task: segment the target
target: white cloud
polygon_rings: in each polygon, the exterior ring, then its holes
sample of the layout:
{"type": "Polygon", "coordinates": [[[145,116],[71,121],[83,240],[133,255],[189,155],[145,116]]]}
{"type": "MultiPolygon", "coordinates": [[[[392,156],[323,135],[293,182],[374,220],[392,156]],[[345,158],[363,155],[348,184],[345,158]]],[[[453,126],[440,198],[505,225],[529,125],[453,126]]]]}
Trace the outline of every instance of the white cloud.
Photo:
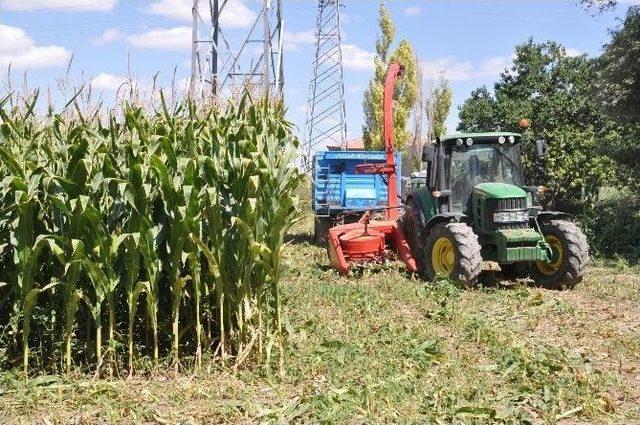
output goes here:
{"type": "Polygon", "coordinates": [[[94,44],[99,45],[108,44],[121,39],[125,38],[124,34],[118,29],[107,29],[102,35],[92,41],[94,44]]]}
{"type": "Polygon", "coordinates": [[[117,5],[117,0],[3,0],[2,4],[5,10],[20,11],[47,10],[78,11],[92,11],[105,12],[110,11],[117,5]]]}
{"type": "MultiPolygon", "coordinates": [[[[227,3],[220,16],[220,24],[226,28],[245,28],[251,25],[256,17],[256,13],[247,6],[245,0],[232,0],[227,3]]],[[[146,9],[151,13],[164,16],[173,19],[186,22],[192,20],[192,0],[157,0],[146,9]]],[[[199,3],[199,15],[204,19],[208,19],[209,15],[209,10],[204,0],[199,3]]]]}
{"type": "Polygon", "coordinates": [[[146,32],[137,34],[130,35],[126,37],[128,43],[135,47],[168,50],[187,50],[191,49],[191,28],[184,26],[165,29],[152,29],[146,32]]]}
{"type": "Polygon", "coordinates": [[[474,64],[468,61],[457,61],[451,57],[439,58],[422,62],[425,77],[434,79],[438,78],[444,73],[447,78],[452,81],[463,81],[479,79],[497,76],[508,67],[512,60],[512,57],[506,57],[496,56],[498,57],[487,58],[478,64],[474,64]]]}
{"type": "Polygon", "coordinates": [[[0,68],[6,68],[10,63],[14,69],[27,69],[63,66],[67,64],[72,54],[71,51],[59,46],[54,45],[46,46],[37,46],[34,40],[29,37],[23,29],[17,27],[2,25],[0,24],[0,53],[0,68]]]}
{"type": "Polygon", "coordinates": [[[348,92],[353,93],[362,93],[364,90],[362,86],[360,85],[348,85],[346,88],[348,92]]]}
{"type": "Polygon", "coordinates": [[[373,69],[374,65],[374,54],[355,45],[349,44],[343,44],[342,47],[343,65],[345,69],[360,71],[373,69]]]}
{"type": "Polygon", "coordinates": [[[410,16],[416,16],[421,14],[421,7],[418,5],[413,5],[415,6],[408,7],[404,9],[404,11],[405,15],[410,16]]]}
{"type": "MultiPolygon", "coordinates": [[[[192,12],[191,7],[193,3],[188,0],[161,0],[149,5],[148,10],[149,13],[156,14],[182,21],[188,21],[192,19],[192,12]]],[[[202,16],[201,9],[203,13],[205,8],[201,6],[198,11],[202,16]]]]}
{"type": "Polygon", "coordinates": [[[308,30],[306,31],[295,32],[285,31],[284,34],[284,46],[285,50],[292,51],[296,51],[301,49],[301,45],[315,44],[315,35],[313,30],[308,30]]]}
{"type": "Polygon", "coordinates": [[[91,79],[91,85],[93,89],[100,91],[107,91],[114,92],[118,90],[122,85],[126,83],[127,78],[123,76],[119,76],[107,73],[102,73],[91,79]]]}
{"type": "Polygon", "coordinates": [[[345,12],[341,12],[340,18],[342,23],[343,23],[347,24],[360,22],[364,19],[359,15],[352,15],[349,13],[345,12]]]}
{"type": "MultiPolygon", "coordinates": [[[[101,73],[92,78],[90,82],[92,89],[96,92],[125,95],[132,89],[142,97],[149,97],[152,95],[153,87],[153,78],[140,78],[136,76],[130,78],[124,75],[118,75],[107,73],[101,73]]],[[[182,89],[182,79],[177,84],[178,89],[182,89]]],[[[158,91],[156,88],[155,94],[157,97],[158,91]]]]}
{"type": "Polygon", "coordinates": [[[180,79],[176,81],[176,89],[179,91],[185,91],[183,92],[189,91],[191,78],[190,77],[186,77],[180,79]]]}
{"type": "MultiPolygon", "coordinates": [[[[191,49],[192,35],[191,28],[184,26],[171,28],[154,28],[142,33],[132,34],[126,34],[117,29],[109,29],[97,38],[93,40],[94,44],[99,45],[111,43],[120,40],[124,40],[130,45],[134,47],[164,50],[187,50],[191,49]]],[[[187,62],[190,67],[190,61],[187,62]]]]}

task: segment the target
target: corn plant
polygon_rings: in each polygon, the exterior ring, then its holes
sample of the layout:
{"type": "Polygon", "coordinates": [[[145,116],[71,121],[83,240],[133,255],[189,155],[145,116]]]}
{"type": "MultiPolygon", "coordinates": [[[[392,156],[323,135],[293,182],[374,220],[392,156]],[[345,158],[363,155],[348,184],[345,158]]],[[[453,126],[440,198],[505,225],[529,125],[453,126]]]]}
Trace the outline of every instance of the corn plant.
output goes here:
{"type": "Polygon", "coordinates": [[[107,113],[84,113],[78,92],[61,112],[37,115],[37,94],[10,96],[0,100],[0,236],[0,327],[11,332],[0,332],[0,344],[8,347],[11,359],[20,358],[27,374],[30,356],[42,355],[30,349],[30,341],[42,336],[60,345],[63,369],[70,373],[74,364],[92,366],[101,375],[103,358],[108,355],[110,375],[119,370],[118,363],[123,362],[132,376],[139,356],[149,355],[156,364],[167,358],[178,372],[187,357],[199,368],[205,351],[237,366],[249,360],[270,363],[272,347],[279,347],[282,366],[282,318],[278,283],[282,270],[280,260],[286,232],[298,215],[294,193],[302,178],[294,165],[297,146],[281,105],[267,100],[252,102],[248,95],[223,109],[184,101],[169,105],[162,94],[155,110],[126,103],[107,113]],[[44,313],[33,314],[35,310],[62,316],[61,324],[50,327],[40,326],[44,313]],[[143,303],[146,315],[137,314],[143,303]]]}

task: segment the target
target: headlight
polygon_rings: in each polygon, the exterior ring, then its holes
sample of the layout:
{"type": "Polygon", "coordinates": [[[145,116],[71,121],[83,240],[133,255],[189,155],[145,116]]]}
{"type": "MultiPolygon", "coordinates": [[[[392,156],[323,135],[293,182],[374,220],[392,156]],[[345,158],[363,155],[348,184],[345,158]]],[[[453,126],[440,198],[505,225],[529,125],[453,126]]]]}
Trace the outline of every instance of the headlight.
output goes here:
{"type": "Polygon", "coordinates": [[[524,222],[528,221],[529,217],[528,215],[528,211],[509,211],[507,212],[498,212],[494,213],[493,220],[498,223],[519,222],[524,222]]]}

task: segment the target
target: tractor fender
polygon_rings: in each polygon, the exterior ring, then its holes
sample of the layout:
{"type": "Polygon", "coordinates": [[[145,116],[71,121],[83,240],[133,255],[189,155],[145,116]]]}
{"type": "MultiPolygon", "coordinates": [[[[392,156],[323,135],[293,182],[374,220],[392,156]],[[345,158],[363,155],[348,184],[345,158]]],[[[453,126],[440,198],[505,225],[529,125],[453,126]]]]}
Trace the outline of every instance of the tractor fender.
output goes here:
{"type": "Polygon", "coordinates": [[[539,221],[540,222],[545,222],[550,220],[559,219],[563,219],[570,218],[571,216],[572,215],[564,212],[556,211],[539,211],[535,217],[535,219],[539,221]]]}
{"type": "Polygon", "coordinates": [[[442,213],[435,215],[426,221],[424,229],[425,229],[424,233],[425,237],[436,225],[443,223],[456,222],[463,222],[468,216],[462,213],[454,213],[450,212],[448,213],[442,213]]]}
{"type": "Polygon", "coordinates": [[[429,192],[424,188],[420,188],[412,191],[407,197],[405,203],[406,204],[412,201],[416,204],[420,211],[419,217],[422,225],[425,225],[426,222],[436,214],[436,207],[433,198],[429,192]]]}

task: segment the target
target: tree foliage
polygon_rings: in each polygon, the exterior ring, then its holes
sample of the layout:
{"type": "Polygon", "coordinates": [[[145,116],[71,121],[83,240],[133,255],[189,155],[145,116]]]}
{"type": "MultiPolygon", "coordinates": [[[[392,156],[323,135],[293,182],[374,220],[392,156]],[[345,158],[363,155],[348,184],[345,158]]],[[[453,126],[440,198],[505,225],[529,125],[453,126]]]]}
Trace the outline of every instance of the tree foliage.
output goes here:
{"type": "Polygon", "coordinates": [[[621,122],[640,122],[640,6],[629,8],[623,25],[611,32],[611,41],[606,45],[602,54],[598,61],[600,73],[599,78],[600,85],[599,90],[600,100],[612,117],[621,122]]]}
{"type": "Polygon", "coordinates": [[[411,44],[403,38],[392,52],[391,47],[395,37],[395,27],[383,0],[380,5],[378,22],[380,29],[379,37],[376,42],[376,55],[374,59],[375,70],[374,75],[365,92],[363,102],[364,117],[363,136],[365,147],[369,149],[379,149],[383,147],[382,133],[383,109],[383,89],[387,69],[390,63],[394,61],[401,63],[405,68],[404,75],[396,84],[394,95],[395,104],[394,109],[394,137],[397,148],[402,148],[409,139],[408,124],[411,109],[416,101],[418,92],[417,73],[417,60],[411,44]]]}
{"type": "Polygon", "coordinates": [[[598,97],[601,107],[617,125],[615,129],[615,137],[603,144],[602,149],[604,153],[612,158],[618,165],[619,174],[621,181],[636,188],[640,188],[640,146],[638,142],[640,138],[640,5],[629,9],[625,19],[621,26],[611,32],[611,41],[604,46],[604,50],[597,62],[599,72],[598,79],[598,97]]]}
{"type": "Polygon", "coordinates": [[[495,98],[490,93],[485,85],[472,91],[470,97],[460,109],[459,114],[460,121],[457,130],[475,132],[495,130],[500,127],[496,114],[497,107],[495,98]]]}
{"type": "Polygon", "coordinates": [[[452,91],[448,81],[443,74],[432,89],[427,100],[427,115],[429,119],[429,140],[432,140],[446,133],[446,122],[452,103],[452,91]]]}
{"type": "Polygon", "coordinates": [[[599,11],[602,11],[613,8],[617,5],[618,1],[616,0],[580,0],[580,3],[584,6],[589,9],[595,9],[599,11]]]}
{"type": "Polygon", "coordinates": [[[614,137],[610,123],[594,101],[596,71],[593,62],[585,56],[569,57],[562,46],[553,42],[537,44],[531,40],[516,47],[513,65],[501,75],[494,87],[495,96],[491,96],[486,88],[480,88],[461,106],[459,131],[485,131],[489,130],[520,131],[519,122],[522,118],[530,118],[532,125],[525,133],[525,160],[527,177],[533,182],[543,183],[550,188],[548,202],[570,209],[578,199],[590,205],[597,197],[599,188],[612,177],[614,167],[611,159],[600,153],[599,147],[602,140],[614,137]],[[533,141],[542,138],[548,140],[549,154],[544,163],[536,164],[533,141]]]}

